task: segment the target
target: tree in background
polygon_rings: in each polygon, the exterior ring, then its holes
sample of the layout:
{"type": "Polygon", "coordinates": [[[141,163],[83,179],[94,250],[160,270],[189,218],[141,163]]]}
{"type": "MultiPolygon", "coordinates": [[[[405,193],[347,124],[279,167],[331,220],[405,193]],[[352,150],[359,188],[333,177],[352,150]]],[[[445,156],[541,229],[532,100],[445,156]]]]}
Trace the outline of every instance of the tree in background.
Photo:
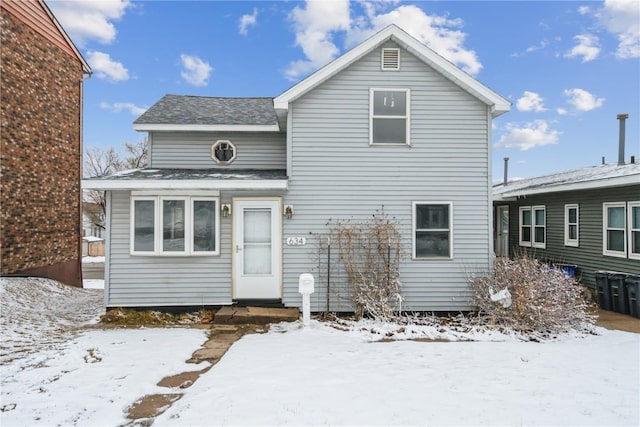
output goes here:
{"type": "MultiPolygon", "coordinates": [[[[106,148],[94,147],[86,151],[84,161],[84,177],[101,177],[111,175],[122,170],[143,168],[147,166],[148,160],[148,142],[146,138],[133,143],[123,143],[122,153],[112,147],[106,148]]],[[[106,200],[104,191],[94,190],[84,190],[84,201],[95,204],[100,207],[102,214],[102,219],[106,218],[106,200]]],[[[104,228],[104,224],[98,223],[100,219],[91,216],[92,221],[99,227],[104,228]]]]}

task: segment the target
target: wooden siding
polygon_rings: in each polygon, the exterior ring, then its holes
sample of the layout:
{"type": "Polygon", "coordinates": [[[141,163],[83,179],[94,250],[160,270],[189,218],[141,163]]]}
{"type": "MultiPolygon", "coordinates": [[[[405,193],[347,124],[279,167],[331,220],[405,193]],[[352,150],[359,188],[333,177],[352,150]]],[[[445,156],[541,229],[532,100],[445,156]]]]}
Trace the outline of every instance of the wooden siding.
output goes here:
{"type": "Polygon", "coordinates": [[[151,147],[150,166],[157,168],[214,168],[218,167],[226,169],[286,169],[286,141],[284,133],[249,133],[209,132],[154,132],[151,136],[152,143],[151,147]],[[218,165],[211,157],[211,146],[218,140],[230,140],[236,148],[236,159],[229,165],[218,165]]]}
{"type": "MultiPolygon", "coordinates": [[[[110,213],[110,233],[107,241],[109,256],[105,272],[107,284],[105,298],[107,307],[130,306],[185,306],[218,305],[231,303],[231,218],[221,218],[221,235],[220,239],[221,255],[215,256],[181,257],[153,256],[131,256],[129,240],[130,224],[130,193],[126,191],[111,192],[110,213]]],[[[223,199],[220,203],[231,203],[223,199]]]]}
{"type": "MultiPolygon", "coordinates": [[[[407,310],[465,310],[470,308],[467,274],[475,270],[486,270],[490,264],[489,195],[489,149],[490,120],[487,106],[430,68],[406,51],[401,50],[401,69],[397,71],[380,71],[380,48],[375,50],[290,105],[290,185],[284,203],[294,205],[294,218],[284,221],[284,237],[301,236],[313,241],[309,233],[325,233],[328,220],[367,219],[384,205],[385,213],[397,220],[402,234],[403,258],[400,269],[407,310]],[[369,88],[410,88],[411,146],[369,146],[369,88]],[[412,205],[413,201],[453,203],[453,260],[412,260],[412,205]]],[[[317,281],[312,300],[312,310],[325,310],[326,284],[318,280],[317,242],[308,246],[284,246],[284,303],[299,306],[298,279],[300,273],[314,272],[317,281]]],[[[399,47],[388,42],[384,47],[399,47]]]]}
{"type": "Polygon", "coordinates": [[[578,265],[577,275],[583,284],[590,287],[595,287],[595,272],[601,270],[625,272],[631,274],[640,274],[640,260],[607,256],[603,255],[603,203],[635,201],[640,200],[640,185],[609,189],[572,191],[528,196],[524,199],[509,203],[495,202],[495,206],[509,204],[509,252],[511,257],[526,251],[537,258],[545,261],[578,265]],[[518,236],[519,221],[518,214],[519,206],[533,206],[544,205],[546,210],[546,249],[519,247],[518,236]],[[579,204],[579,247],[574,247],[564,245],[564,204],[579,204]]]}
{"type": "Polygon", "coordinates": [[[1,2],[1,7],[7,11],[66,53],[72,56],[76,57],[76,53],[65,38],[60,32],[58,28],[40,2],[36,0],[10,0],[1,2]]]}

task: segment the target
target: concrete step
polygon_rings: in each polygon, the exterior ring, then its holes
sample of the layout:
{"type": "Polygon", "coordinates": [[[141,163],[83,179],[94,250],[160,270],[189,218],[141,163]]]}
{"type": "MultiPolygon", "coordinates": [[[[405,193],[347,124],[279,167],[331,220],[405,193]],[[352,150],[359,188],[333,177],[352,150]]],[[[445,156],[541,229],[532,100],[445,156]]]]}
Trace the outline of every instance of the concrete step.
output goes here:
{"type": "Polygon", "coordinates": [[[257,307],[237,307],[225,306],[216,312],[213,323],[216,324],[263,324],[283,322],[292,322],[298,320],[300,316],[298,308],[279,308],[257,307]]]}

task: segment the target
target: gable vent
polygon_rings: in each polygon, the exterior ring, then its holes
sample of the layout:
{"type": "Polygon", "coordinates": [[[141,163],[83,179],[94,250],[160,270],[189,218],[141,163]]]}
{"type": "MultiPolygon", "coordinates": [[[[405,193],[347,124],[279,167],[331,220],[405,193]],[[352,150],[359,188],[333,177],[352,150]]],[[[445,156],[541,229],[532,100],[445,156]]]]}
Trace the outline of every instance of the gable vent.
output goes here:
{"type": "Polygon", "coordinates": [[[396,48],[382,48],[382,70],[400,70],[400,50],[396,48]]]}

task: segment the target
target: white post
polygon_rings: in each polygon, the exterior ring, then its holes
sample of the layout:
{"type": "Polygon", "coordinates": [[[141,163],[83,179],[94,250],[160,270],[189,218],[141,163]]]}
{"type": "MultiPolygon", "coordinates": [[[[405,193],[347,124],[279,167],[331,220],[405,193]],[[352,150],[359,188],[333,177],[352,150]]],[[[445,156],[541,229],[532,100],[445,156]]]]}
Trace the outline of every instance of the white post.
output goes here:
{"type": "Polygon", "coordinates": [[[303,319],[303,325],[307,327],[310,323],[310,296],[314,291],[314,278],[312,274],[306,273],[302,273],[299,278],[299,293],[302,294],[303,304],[302,303],[303,319]]]}

